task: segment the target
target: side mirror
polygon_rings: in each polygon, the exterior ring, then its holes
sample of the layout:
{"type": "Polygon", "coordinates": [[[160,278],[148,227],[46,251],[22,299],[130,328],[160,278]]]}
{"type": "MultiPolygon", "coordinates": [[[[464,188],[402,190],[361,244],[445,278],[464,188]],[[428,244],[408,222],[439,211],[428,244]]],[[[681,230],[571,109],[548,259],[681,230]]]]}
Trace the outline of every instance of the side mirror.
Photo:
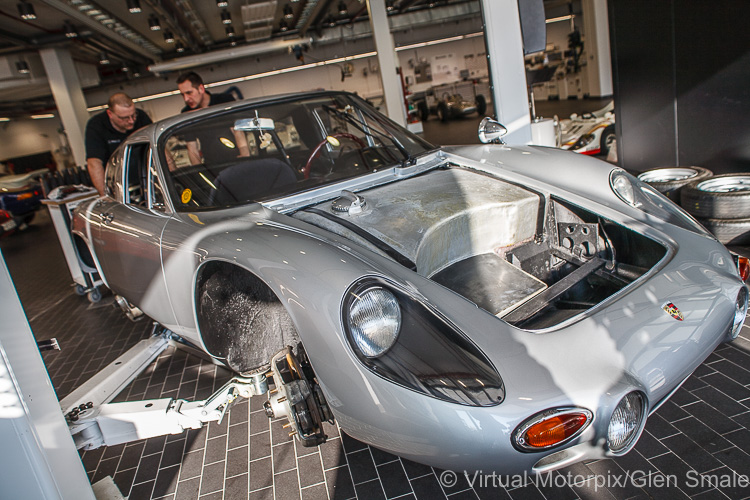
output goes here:
{"type": "Polygon", "coordinates": [[[240,119],[235,121],[234,126],[234,130],[247,131],[251,131],[274,130],[274,123],[273,119],[267,118],[257,118],[240,119]]]}
{"type": "Polygon", "coordinates": [[[489,143],[496,143],[503,144],[501,137],[507,133],[507,128],[495,120],[485,116],[479,124],[478,133],[479,141],[486,144],[489,143]]]}

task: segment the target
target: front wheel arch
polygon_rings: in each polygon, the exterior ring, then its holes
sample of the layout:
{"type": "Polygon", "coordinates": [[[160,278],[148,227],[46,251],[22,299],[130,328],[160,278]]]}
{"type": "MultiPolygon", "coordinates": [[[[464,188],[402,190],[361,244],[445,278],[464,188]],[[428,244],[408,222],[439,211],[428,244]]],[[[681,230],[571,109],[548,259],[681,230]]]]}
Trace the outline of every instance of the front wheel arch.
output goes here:
{"type": "Polygon", "coordinates": [[[195,306],[198,330],[204,345],[210,354],[223,360],[233,370],[240,373],[249,373],[267,366],[271,357],[286,346],[296,346],[300,340],[294,324],[283,303],[270,287],[260,278],[248,270],[232,263],[221,261],[209,261],[199,268],[196,281],[195,306]]]}

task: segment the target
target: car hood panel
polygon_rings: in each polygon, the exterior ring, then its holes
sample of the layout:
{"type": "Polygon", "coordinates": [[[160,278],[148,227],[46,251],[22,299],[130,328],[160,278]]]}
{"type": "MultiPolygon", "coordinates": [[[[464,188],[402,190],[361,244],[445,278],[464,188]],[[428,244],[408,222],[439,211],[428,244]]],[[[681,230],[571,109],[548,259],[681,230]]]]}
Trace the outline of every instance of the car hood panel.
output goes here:
{"type": "MultiPolygon", "coordinates": [[[[315,208],[340,218],[346,223],[353,224],[386,243],[416,264],[418,274],[430,276],[452,263],[470,256],[495,251],[493,250],[533,238],[541,197],[518,186],[472,172],[457,169],[433,171],[395,183],[373,188],[359,193],[366,201],[365,209],[359,214],[332,211],[330,202],[319,203],[315,208]]],[[[324,222],[304,211],[294,216],[303,220],[324,222]]],[[[342,230],[328,225],[331,230],[342,230]]]]}

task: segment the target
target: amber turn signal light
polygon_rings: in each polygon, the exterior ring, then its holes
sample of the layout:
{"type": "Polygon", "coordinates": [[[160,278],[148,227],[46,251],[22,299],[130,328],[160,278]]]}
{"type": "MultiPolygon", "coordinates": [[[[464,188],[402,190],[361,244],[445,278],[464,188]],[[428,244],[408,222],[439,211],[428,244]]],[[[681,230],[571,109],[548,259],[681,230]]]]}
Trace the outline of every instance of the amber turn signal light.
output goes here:
{"type": "Polygon", "coordinates": [[[750,276],[750,259],[742,256],[738,256],[737,263],[740,276],[742,280],[746,282],[750,276]]]}
{"type": "Polygon", "coordinates": [[[582,408],[559,408],[541,413],[528,420],[514,432],[516,447],[528,451],[542,450],[554,447],[568,441],[581,433],[591,420],[593,416],[591,412],[582,408]]]}
{"type": "Polygon", "coordinates": [[[525,440],[528,445],[537,448],[544,448],[553,446],[563,441],[572,436],[587,422],[587,418],[583,415],[579,414],[572,414],[553,417],[547,420],[537,423],[527,430],[525,434],[525,440]]]}

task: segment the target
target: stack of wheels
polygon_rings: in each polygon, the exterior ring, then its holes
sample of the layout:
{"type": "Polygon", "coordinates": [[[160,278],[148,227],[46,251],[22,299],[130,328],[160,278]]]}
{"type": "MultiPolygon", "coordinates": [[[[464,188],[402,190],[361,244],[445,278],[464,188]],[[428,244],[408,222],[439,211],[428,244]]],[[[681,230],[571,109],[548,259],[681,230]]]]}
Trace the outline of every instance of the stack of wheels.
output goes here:
{"type": "Polygon", "coordinates": [[[688,212],[695,217],[725,245],[750,245],[750,173],[734,173],[715,176],[707,180],[691,182],[682,188],[682,207],[688,212]]]}
{"type": "Polygon", "coordinates": [[[638,175],[639,180],[647,183],[673,201],[677,204],[681,204],[681,194],[683,187],[692,182],[700,182],[712,177],[713,173],[709,170],[701,167],[691,166],[689,167],[668,167],[649,170],[638,175]]]}

